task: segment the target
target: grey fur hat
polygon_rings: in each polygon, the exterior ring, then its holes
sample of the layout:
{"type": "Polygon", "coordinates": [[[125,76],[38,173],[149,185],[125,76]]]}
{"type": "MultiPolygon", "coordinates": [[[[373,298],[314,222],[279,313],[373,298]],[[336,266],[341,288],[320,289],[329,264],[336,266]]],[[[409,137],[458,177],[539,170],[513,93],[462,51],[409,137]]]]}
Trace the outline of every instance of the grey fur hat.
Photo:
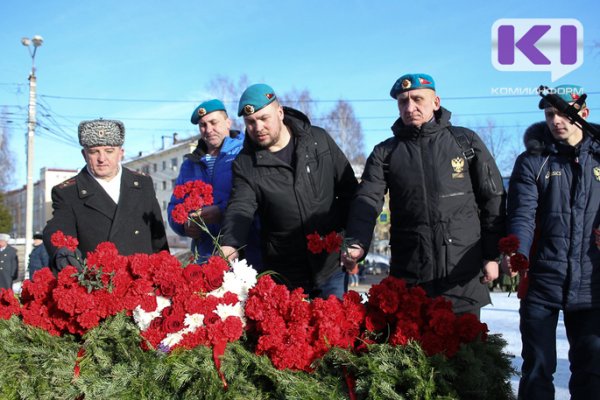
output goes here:
{"type": "Polygon", "coordinates": [[[79,124],[78,130],[79,144],[84,147],[111,146],[122,146],[124,142],[125,130],[124,124],[120,121],[116,120],[108,120],[99,119],[95,120],[83,121],[79,124]]]}

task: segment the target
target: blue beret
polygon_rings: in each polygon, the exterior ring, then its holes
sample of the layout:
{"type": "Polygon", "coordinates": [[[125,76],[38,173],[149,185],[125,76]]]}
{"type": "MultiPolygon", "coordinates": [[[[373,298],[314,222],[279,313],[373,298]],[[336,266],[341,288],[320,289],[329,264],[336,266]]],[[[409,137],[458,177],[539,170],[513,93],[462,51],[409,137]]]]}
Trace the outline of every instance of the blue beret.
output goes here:
{"type": "Polygon", "coordinates": [[[263,84],[255,84],[248,87],[243,93],[240,99],[238,107],[238,116],[245,116],[250,115],[263,108],[274,101],[277,97],[273,89],[269,85],[263,84]]]}
{"type": "Polygon", "coordinates": [[[408,91],[418,89],[430,89],[435,91],[435,83],[433,79],[430,75],[422,73],[414,73],[412,74],[406,74],[397,79],[390,92],[391,98],[397,99],[399,94],[408,91]]]}
{"type": "MultiPolygon", "coordinates": [[[[556,95],[566,102],[571,103],[577,101],[584,93],[583,89],[581,86],[569,84],[563,84],[549,90],[549,93],[556,95]]],[[[539,103],[538,107],[541,109],[548,107],[552,107],[552,105],[542,98],[539,103]]]]}
{"type": "Polygon", "coordinates": [[[222,111],[226,112],[225,106],[220,100],[216,99],[212,99],[201,103],[201,104],[196,107],[191,116],[191,124],[198,124],[200,119],[204,116],[212,112],[217,111],[222,111]]]}
{"type": "Polygon", "coordinates": [[[84,147],[113,146],[122,146],[124,142],[125,129],[124,125],[121,121],[97,119],[97,120],[82,121],[78,127],[78,136],[80,145],[84,147]]]}

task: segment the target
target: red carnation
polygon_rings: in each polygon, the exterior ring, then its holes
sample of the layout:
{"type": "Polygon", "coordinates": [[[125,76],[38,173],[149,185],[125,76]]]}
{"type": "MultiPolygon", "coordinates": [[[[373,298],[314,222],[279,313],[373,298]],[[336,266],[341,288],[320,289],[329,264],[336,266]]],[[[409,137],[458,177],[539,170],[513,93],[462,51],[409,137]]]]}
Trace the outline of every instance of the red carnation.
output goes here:
{"type": "Polygon", "coordinates": [[[343,237],[335,231],[332,231],[324,237],[324,242],[325,250],[329,253],[339,253],[343,242],[343,237]]]}
{"type": "Polygon", "coordinates": [[[518,250],[520,243],[518,237],[513,234],[512,234],[500,239],[498,243],[498,248],[501,253],[509,255],[514,253],[518,250]]]}
{"type": "Polygon", "coordinates": [[[404,346],[408,344],[409,340],[416,340],[420,339],[420,331],[418,323],[409,319],[402,319],[397,322],[395,329],[390,337],[389,342],[392,345],[399,345],[404,346]]]}
{"type": "Polygon", "coordinates": [[[487,324],[480,322],[478,318],[474,314],[466,313],[458,317],[456,321],[456,330],[462,342],[472,342],[479,338],[482,340],[487,340],[487,334],[489,330],[487,324]]]}
{"type": "Polygon", "coordinates": [[[188,212],[186,210],[185,206],[182,202],[181,204],[177,204],[174,208],[171,213],[171,216],[174,221],[179,224],[184,224],[187,220],[188,216],[188,212]]]}
{"type": "Polygon", "coordinates": [[[529,267],[529,263],[527,258],[522,254],[520,253],[516,253],[510,257],[510,259],[511,271],[516,272],[526,271],[529,267]]]}
{"type": "Polygon", "coordinates": [[[19,302],[14,293],[12,289],[0,289],[0,319],[9,319],[13,315],[20,315],[20,306],[19,302]]]}
{"type": "Polygon", "coordinates": [[[51,235],[51,242],[53,246],[60,248],[65,247],[71,251],[75,251],[79,243],[77,239],[71,236],[65,234],[59,230],[51,235]]]}
{"type": "Polygon", "coordinates": [[[324,249],[325,244],[324,243],[320,235],[315,231],[314,233],[307,235],[307,241],[308,239],[307,246],[309,251],[314,254],[318,254],[322,252],[324,249]]]}
{"type": "Polygon", "coordinates": [[[185,223],[188,219],[189,213],[197,211],[204,206],[213,204],[214,199],[212,194],[213,190],[211,185],[199,180],[189,181],[183,184],[176,186],[173,193],[177,199],[183,199],[183,201],[175,206],[171,213],[171,216],[176,223],[181,224],[185,223]]]}

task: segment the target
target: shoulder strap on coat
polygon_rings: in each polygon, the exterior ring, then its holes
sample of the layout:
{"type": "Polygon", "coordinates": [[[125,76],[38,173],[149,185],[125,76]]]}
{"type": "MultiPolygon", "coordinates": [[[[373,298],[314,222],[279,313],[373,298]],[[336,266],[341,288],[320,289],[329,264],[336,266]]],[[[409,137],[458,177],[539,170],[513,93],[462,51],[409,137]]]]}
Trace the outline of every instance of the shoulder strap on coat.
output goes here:
{"type": "Polygon", "coordinates": [[[469,164],[470,166],[476,155],[472,146],[473,138],[472,135],[470,141],[467,137],[466,130],[462,128],[457,128],[452,126],[448,126],[448,129],[454,137],[462,151],[464,156],[469,164]]]}

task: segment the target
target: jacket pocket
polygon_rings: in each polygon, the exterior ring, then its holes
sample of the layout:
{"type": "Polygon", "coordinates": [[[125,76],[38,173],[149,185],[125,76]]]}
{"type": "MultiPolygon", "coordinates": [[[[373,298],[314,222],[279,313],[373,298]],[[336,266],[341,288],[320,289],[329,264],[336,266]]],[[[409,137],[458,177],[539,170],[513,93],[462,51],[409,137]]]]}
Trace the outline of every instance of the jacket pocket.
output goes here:
{"type": "Polygon", "coordinates": [[[317,197],[319,194],[318,188],[316,182],[315,171],[316,173],[316,167],[311,167],[311,165],[307,163],[306,168],[306,173],[314,196],[317,197]]]}

